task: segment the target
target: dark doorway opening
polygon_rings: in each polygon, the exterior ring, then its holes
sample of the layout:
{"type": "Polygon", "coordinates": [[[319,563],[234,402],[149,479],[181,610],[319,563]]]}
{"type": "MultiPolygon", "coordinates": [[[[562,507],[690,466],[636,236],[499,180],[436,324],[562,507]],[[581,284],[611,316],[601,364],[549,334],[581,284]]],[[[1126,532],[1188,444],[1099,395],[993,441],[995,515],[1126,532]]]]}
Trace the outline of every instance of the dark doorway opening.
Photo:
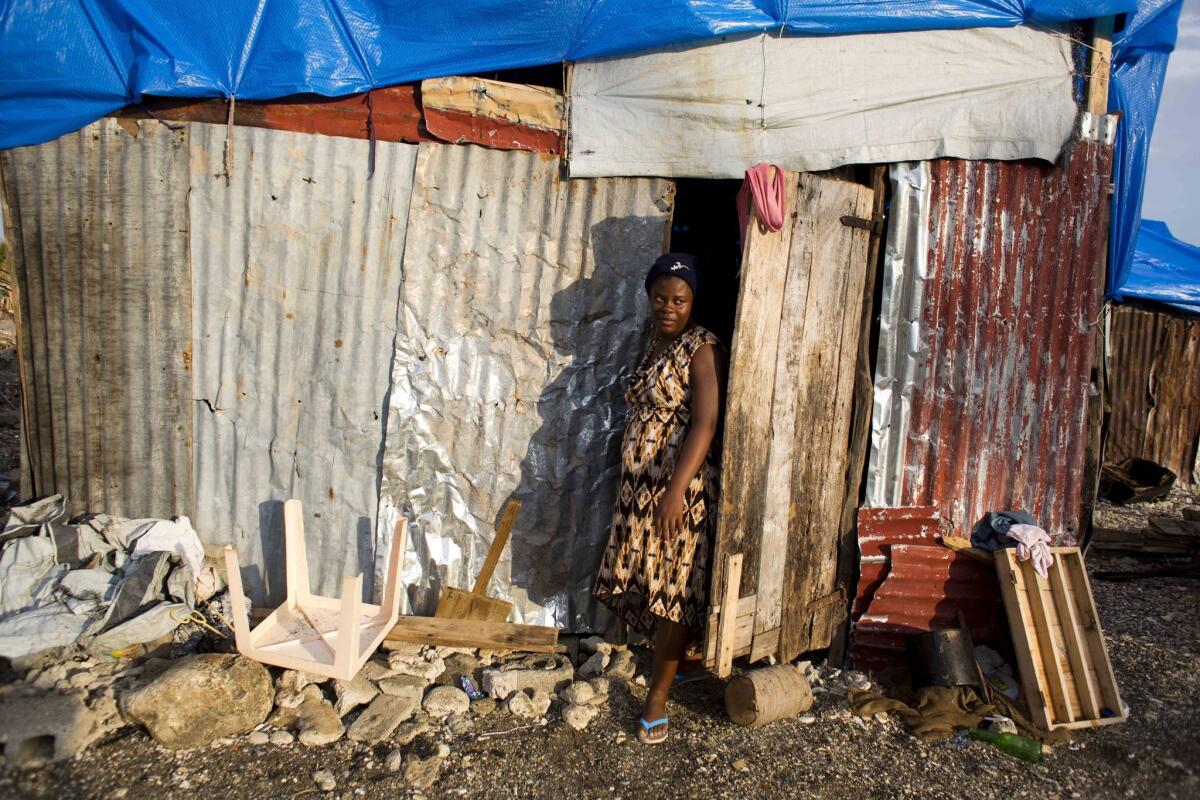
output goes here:
{"type": "Polygon", "coordinates": [[[671,251],[690,253],[698,258],[701,285],[694,312],[696,322],[713,332],[728,349],[731,345],[737,302],[742,248],[738,226],[736,198],[742,182],[738,180],[686,179],[677,179],[670,247],[671,251]]]}

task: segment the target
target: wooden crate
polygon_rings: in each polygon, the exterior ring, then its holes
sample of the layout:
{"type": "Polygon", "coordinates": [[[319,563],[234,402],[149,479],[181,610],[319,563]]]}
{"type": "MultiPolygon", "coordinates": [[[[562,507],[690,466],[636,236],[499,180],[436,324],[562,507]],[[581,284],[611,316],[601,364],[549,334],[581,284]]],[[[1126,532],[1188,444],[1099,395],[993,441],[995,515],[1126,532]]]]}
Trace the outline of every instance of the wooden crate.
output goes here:
{"type": "Polygon", "coordinates": [[[1045,579],[1037,574],[1030,561],[1019,562],[1014,548],[997,551],[996,564],[1023,687],[1033,721],[1047,732],[1056,728],[1081,728],[1123,722],[1126,717],[1106,649],[1081,551],[1074,548],[1051,548],[1055,560],[1045,579]]]}

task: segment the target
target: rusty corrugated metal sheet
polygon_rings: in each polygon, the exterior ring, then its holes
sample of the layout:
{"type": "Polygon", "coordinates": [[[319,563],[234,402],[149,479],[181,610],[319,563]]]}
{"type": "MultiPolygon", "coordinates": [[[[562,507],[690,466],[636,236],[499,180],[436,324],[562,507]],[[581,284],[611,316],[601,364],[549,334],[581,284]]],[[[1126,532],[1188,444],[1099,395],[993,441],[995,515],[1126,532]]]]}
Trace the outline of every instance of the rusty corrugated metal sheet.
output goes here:
{"type": "Polygon", "coordinates": [[[888,572],[891,549],[895,545],[906,544],[935,545],[942,529],[942,521],[937,509],[930,507],[918,508],[865,508],[859,510],[857,518],[857,533],[860,556],[860,572],[858,586],[851,613],[851,620],[857,620],[869,606],[875,591],[883,582],[888,572]]]}
{"type": "MultiPolygon", "coordinates": [[[[963,536],[989,511],[1015,508],[1030,511],[1061,543],[1075,543],[1079,533],[1084,463],[1086,414],[1094,346],[1093,327],[1100,310],[1111,144],[1083,137],[1069,146],[1058,163],[943,160],[929,162],[928,188],[919,182],[897,183],[898,191],[914,191],[930,212],[905,215],[910,224],[927,224],[928,248],[902,274],[885,276],[884,328],[905,339],[904,347],[881,341],[868,503],[908,506],[935,505],[963,536]],[[913,291],[887,290],[893,282],[920,284],[913,291]],[[880,374],[894,375],[881,394],[880,374]],[[892,411],[888,421],[879,421],[884,410],[892,411]],[[906,398],[893,409],[892,398],[906,398]],[[898,362],[912,360],[913,370],[898,362]]],[[[907,242],[921,242],[921,231],[906,230],[907,242]]],[[[888,249],[900,250],[911,245],[898,244],[892,229],[888,249]]]]}
{"type": "Polygon", "coordinates": [[[857,669],[876,671],[905,664],[905,639],[913,634],[959,627],[957,613],[960,609],[975,642],[995,645],[1005,640],[1007,629],[994,567],[939,545],[895,544],[890,549],[888,572],[881,585],[875,590],[869,606],[856,621],[853,634],[852,660],[857,669]]]}
{"type": "Polygon", "coordinates": [[[1200,485],[1200,475],[1196,474],[1198,440],[1200,436],[1200,320],[1185,318],[1174,314],[1121,306],[1114,309],[1110,334],[1110,371],[1112,412],[1106,450],[1106,460],[1117,461],[1129,457],[1149,458],[1174,471],[1183,485],[1200,485]]]}
{"type": "Polygon", "coordinates": [[[663,249],[673,207],[674,184],[662,179],[566,180],[560,159],[533,153],[428,143],[420,146],[409,221],[383,465],[377,564],[385,563],[392,522],[401,515],[409,521],[409,539],[420,563],[420,574],[408,582],[418,612],[432,611],[442,585],[470,586],[482,563],[504,503],[513,496],[523,502],[509,545],[498,566],[492,593],[514,600],[516,619],[591,630],[600,622],[591,593],[596,566],[608,535],[619,468],[626,378],[636,365],[645,332],[644,270],[663,249]]]}
{"type": "Polygon", "coordinates": [[[366,573],[365,592],[371,593],[379,477],[408,213],[417,146],[378,141],[371,176],[371,144],[364,140],[235,126],[231,173],[227,180],[223,167],[227,127],[192,122],[190,215],[195,304],[196,528],[206,542],[235,543],[245,567],[248,594],[258,603],[281,601],[283,589],[282,501],[295,497],[304,503],[309,564],[314,591],[338,596],[343,575],[366,573]]]}
{"type": "Polygon", "coordinates": [[[130,517],[166,517],[190,511],[192,505],[191,294],[188,248],[188,134],[151,121],[120,126],[115,120],[103,120],[50,143],[0,152],[6,202],[4,215],[20,291],[23,406],[23,497],[34,497],[59,492],[68,498],[68,512],[98,511],[130,517]]]}

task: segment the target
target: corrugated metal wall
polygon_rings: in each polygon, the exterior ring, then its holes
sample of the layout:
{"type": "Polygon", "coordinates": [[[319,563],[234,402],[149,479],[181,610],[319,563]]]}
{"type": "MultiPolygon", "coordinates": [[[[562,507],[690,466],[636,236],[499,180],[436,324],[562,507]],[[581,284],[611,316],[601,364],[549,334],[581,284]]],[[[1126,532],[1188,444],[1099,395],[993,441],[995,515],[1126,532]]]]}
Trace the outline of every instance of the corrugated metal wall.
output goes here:
{"type": "Polygon", "coordinates": [[[48,144],[0,152],[6,202],[5,219],[20,292],[24,415],[22,493],[26,498],[60,492],[68,498],[70,514],[90,510],[132,517],[186,514],[192,507],[191,334],[191,285],[188,252],[188,132],[153,122],[103,120],[48,144]]]}
{"type": "MultiPolygon", "coordinates": [[[[673,205],[673,185],[665,179],[565,180],[558,158],[468,146],[421,144],[410,214],[383,472],[379,539],[386,540],[397,513],[410,519],[409,538],[419,561],[414,608],[419,612],[432,610],[442,582],[469,587],[483,560],[505,500],[516,497],[525,503],[497,574],[498,593],[515,599],[518,618],[575,628],[594,627],[591,582],[610,525],[624,407],[622,392],[646,332],[642,277],[648,264],[662,251],[673,205]]],[[[387,556],[381,545],[376,564],[387,556]]]]}
{"type": "Polygon", "coordinates": [[[304,502],[308,559],[314,591],[339,594],[342,575],[373,571],[379,470],[416,146],[376,142],[374,174],[369,176],[371,145],[368,141],[235,126],[231,176],[224,176],[225,127],[193,123],[191,128],[191,240],[195,302],[196,528],[207,541],[236,543],[246,570],[247,590],[256,602],[283,599],[282,500],[294,497],[304,502]]]}
{"type": "Polygon", "coordinates": [[[1155,461],[1176,472],[1180,484],[1200,486],[1200,474],[1196,473],[1198,442],[1200,438],[1200,320],[1183,318],[1179,315],[1118,306],[1113,313],[1110,335],[1110,371],[1112,412],[1106,450],[1106,460],[1117,461],[1127,457],[1144,457],[1155,461]]]}
{"type": "MultiPolygon", "coordinates": [[[[988,510],[1027,509],[1062,543],[1073,543],[1078,536],[1086,441],[1085,428],[1096,323],[1103,285],[1102,261],[1112,146],[1085,138],[1074,143],[1055,166],[1030,161],[988,162],[946,159],[930,162],[927,190],[895,173],[896,203],[912,202],[904,193],[918,191],[917,202],[928,203],[928,247],[903,274],[885,277],[884,328],[905,343],[880,347],[876,402],[869,505],[937,506],[964,536],[988,510]]],[[[899,243],[893,228],[889,249],[912,252],[921,231],[907,230],[899,243]]],[[[897,215],[897,225],[922,224],[922,214],[897,215]]]]}

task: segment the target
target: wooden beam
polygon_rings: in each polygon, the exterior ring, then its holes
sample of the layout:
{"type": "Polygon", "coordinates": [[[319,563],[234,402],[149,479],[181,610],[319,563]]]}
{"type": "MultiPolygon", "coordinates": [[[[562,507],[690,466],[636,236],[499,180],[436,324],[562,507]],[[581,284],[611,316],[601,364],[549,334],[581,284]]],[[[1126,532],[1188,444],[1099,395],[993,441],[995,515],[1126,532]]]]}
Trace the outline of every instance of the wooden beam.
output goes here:
{"type": "Polygon", "coordinates": [[[1089,77],[1087,89],[1087,109],[1091,114],[1102,115],[1107,113],[1108,105],[1109,83],[1111,68],[1112,40],[1115,20],[1114,16],[1097,17],[1093,21],[1093,32],[1089,62],[1089,77]]]}
{"type": "Polygon", "coordinates": [[[1066,567],[1062,554],[1057,554],[1048,572],[1049,580],[1058,614],[1077,693],[1084,716],[1088,719],[1098,719],[1101,715],[1099,700],[1088,657],[1079,628],[1075,597],[1065,576],[1066,567]]]}
{"type": "Polygon", "coordinates": [[[724,571],[724,594],[721,605],[722,611],[718,624],[717,647],[717,677],[723,679],[731,674],[734,651],[737,616],[728,612],[736,608],[740,590],[743,561],[742,553],[727,555],[724,571]]]}
{"type": "Polygon", "coordinates": [[[470,647],[488,649],[551,653],[556,651],[558,629],[553,627],[514,624],[501,622],[410,616],[401,616],[385,638],[389,641],[396,641],[427,645],[470,647]]]}

